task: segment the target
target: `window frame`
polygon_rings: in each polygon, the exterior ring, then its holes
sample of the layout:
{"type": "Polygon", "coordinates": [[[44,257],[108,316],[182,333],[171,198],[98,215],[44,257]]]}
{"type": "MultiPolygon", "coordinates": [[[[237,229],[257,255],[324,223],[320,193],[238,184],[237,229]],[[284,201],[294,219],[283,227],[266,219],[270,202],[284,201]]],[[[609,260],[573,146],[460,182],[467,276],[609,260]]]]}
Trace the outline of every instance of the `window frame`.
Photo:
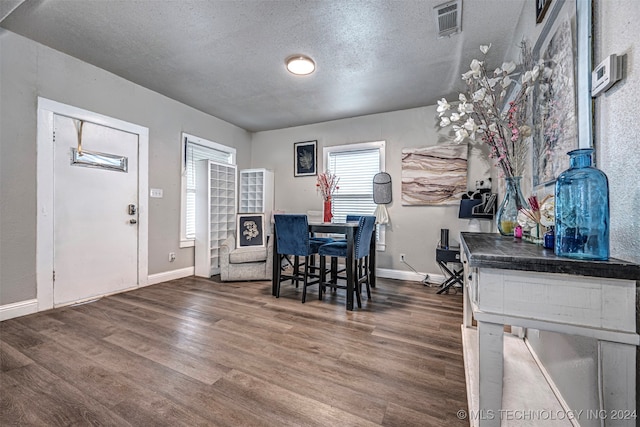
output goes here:
{"type": "Polygon", "coordinates": [[[189,238],[186,236],[187,214],[187,172],[186,157],[187,145],[190,143],[228,153],[231,158],[231,164],[237,166],[236,159],[236,149],[234,148],[183,132],[181,134],[181,161],[180,165],[181,171],[181,188],[180,235],[180,248],[195,247],[195,238],[189,238]]]}
{"type": "MultiPolygon", "coordinates": [[[[378,149],[379,157],[380,172],[386,171],[386,166],[385,162],[386,154],[386,140],[379,140],[377,141],[365,142],[323,147],[323,165],[325,172],[329,163],[329,157],[330,153],[338,152],[355,151],[378,149]]],[[[385,240],[386,228],[385,224],[377,224],[376,241],[376,251],[384,251],[386,246],[385,240]]]]}

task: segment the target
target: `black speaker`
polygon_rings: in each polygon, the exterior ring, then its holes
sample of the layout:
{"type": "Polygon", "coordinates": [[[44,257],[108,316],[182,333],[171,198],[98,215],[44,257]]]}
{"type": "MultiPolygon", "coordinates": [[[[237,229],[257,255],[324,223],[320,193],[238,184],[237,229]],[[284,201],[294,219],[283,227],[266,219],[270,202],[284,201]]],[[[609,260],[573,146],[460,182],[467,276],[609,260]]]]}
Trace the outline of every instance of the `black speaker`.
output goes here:
{"type": "Polygon", "coordinates": [[[441,229],[440,247],[446,249],[450,248],[449,247],[449,230],[447,229],[441,229]]]}

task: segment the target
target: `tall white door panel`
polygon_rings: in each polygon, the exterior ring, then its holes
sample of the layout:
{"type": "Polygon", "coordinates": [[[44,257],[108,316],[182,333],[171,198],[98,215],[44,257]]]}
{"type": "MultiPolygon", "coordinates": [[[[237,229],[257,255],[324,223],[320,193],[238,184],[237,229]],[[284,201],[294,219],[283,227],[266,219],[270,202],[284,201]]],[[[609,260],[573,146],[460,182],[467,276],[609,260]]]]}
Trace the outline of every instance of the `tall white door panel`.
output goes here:
{"type": "Polygon", "coordinates": [[[138,135],[104,126],[86,122],[82,124],[81,135],[79,139],[80,121],[64,116],[54,115],[54,306],[113,293],[138,286],[138,135]]]}

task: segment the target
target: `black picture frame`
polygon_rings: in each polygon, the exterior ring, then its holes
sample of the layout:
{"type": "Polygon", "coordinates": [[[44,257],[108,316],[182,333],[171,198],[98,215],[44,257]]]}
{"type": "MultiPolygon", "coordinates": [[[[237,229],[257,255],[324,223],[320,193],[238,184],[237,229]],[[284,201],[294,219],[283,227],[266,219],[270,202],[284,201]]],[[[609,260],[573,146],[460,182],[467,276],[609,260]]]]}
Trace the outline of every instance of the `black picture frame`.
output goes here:
{"type": "Polygon", "coordinates": [[[317,175],[317,140],[313,140],[311,141],[307,141],[294,143],[294,177],[311,176],[317,175]]]}
{"type": "Polygon", "coordinates": [[[264,214],[259,214],[253,213],[251,214],[238,214],[236,224],[237,248],[248,248],[265,247],[264,224],[264,214]]]}
{"type": "Polygon", "coordinates": [[[541,23],[544,19],[546,13],[549,8],[551,1],[552,0],[535,0],[536,2],[536,23],[541,23]]]}

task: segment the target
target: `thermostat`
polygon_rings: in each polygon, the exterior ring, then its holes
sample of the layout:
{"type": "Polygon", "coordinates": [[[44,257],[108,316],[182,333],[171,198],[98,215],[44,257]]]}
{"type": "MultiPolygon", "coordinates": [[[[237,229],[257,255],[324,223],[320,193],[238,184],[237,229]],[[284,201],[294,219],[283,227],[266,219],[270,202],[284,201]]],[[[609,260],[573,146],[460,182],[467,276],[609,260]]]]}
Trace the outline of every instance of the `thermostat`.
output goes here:
{"type": "Polygon", "coordinates": [[[615,54],[610,55],[595,68],[592,73],[592,97],[596,97],[601,93],[607,90],[616,82],[622,78],[622,73],[623,69],[622,64],[622,55],[620,58],[615,54]]]}

